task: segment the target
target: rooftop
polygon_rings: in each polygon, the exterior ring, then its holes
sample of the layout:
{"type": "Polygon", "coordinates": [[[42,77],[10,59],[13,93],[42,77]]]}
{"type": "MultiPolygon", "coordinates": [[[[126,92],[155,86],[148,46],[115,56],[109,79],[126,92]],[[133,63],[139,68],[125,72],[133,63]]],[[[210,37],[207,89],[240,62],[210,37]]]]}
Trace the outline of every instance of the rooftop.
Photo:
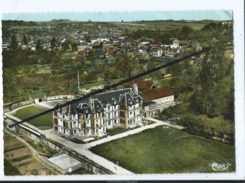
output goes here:
{"type": "Polygon", "coordinates": [[[144,100],[152,100],[164,97],[168,97],[169,96],[174,95],[174,92],[172,88],[168,86],[167,87],[159,88],[155,88],[151,90],[145,91],[145,92],[141,94],[144,100]]]}
{"type": "Polygon", "coordinates": [[[69,171],[69,169],[82,164],[82,163],[75,159],[71,157],[66,154],[61,154],[63,155],[60,155],[47,159],[51,162],[65,171],[69,171]]]}

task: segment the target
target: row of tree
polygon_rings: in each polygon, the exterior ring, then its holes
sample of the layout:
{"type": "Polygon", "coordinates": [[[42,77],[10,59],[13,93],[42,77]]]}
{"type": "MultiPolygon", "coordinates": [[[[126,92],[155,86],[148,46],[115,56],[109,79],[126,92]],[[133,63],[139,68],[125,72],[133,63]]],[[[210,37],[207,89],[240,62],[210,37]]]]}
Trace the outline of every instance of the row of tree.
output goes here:
{"type": "Polygon", "coordinates": [[[219,42],[213,43],[210,53],[207,53],[198,58],[196,58],[194,63],[186,62],[176,65],[167,70],[172,74],[171,85],[174,89],[176,98],[181,103],[175,107],[168,109],[162,113],[161,118],[169,118],[186,127],[189,132],[212,138],[216,137],[219,140],[228,142],[232,144],[234,141],[234,64],[233,60],[227,59],[225,56],[225,47],[223,42],[217,41],[219,42]]]}

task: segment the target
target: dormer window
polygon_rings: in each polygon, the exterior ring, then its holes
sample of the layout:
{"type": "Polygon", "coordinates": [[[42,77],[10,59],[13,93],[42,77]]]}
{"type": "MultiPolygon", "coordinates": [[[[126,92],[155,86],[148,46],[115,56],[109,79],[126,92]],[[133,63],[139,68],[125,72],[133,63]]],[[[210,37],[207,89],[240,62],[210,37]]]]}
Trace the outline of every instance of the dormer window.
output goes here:
{"type": "Polygon", "coordinates": [[[128,99],[128,104],[131,105],[132,105],[132,100],[130,99],[128,99]]]}

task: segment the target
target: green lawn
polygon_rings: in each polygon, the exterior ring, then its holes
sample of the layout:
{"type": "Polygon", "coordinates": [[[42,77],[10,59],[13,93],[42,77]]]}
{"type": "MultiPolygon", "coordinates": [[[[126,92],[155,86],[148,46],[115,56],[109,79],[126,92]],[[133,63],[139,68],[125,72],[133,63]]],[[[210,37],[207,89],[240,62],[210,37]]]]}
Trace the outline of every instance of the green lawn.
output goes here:
{"type": "MultiPolygon", "coordinates": [[[[16,112],[14,115],[19,118],[22,119],[24,119],[31,116],[35,115],[44,111],[48,109],[46,109],[33,106],[28,106],[30,107],[23,108],[17,111],[16,112]]],[[[46,126],[52,126],[53,122],[52,115],[52,113],[47,113],[49,114],[43,115],[41,116],[27,122],[37,127],[46,126]]]]}
{"type": "Polygon", "coordinates": [[[187,173],[191,172],[200,173],[213,172],[211,165],[213,162],[224,163],[230,163],[231,165],[227,171],[231,172],[235,171],[235,148],[226,144],[206,139],[202,137],[189,134],[183,131],[171,128],[157,127],[157,128],[145,131],[139,134],[131,136],[94,147],[91,150],[95,153],[100,155],[110,160],[115,163],[118,161],[119,165],[135,173],[187,173]]]}
{"type": "Polygon", "coordinates": [[[110,135],[114,135],[122,133],[128,131],[128,129],[121,127],[114,127],[116,128],[108,129],[107,130],[107,134],[110,135]]]}

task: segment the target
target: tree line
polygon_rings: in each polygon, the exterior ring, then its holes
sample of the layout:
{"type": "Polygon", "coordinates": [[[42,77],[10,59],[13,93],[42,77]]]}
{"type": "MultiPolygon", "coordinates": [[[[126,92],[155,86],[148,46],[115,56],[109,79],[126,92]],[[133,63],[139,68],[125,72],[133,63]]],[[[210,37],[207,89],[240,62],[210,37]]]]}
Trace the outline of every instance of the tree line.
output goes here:
{"type": "Polygon", "coordinates": [[[168,70],[172,74],[171,85],[174,89],[176,98],[181,103],[174,107],[168,109],[161,114],[161,118],[169,118],[186,127],[189,132],[202,135],[210,138],[217,137],[219,140],[228,142],[232,144],[234,141],[234,61],[226,58],[224,52],[225,52],[224,45],[220,42],[212,44],[212,51],[196,59],[194,63],[187,62],[173,66],[168,70]]]}

